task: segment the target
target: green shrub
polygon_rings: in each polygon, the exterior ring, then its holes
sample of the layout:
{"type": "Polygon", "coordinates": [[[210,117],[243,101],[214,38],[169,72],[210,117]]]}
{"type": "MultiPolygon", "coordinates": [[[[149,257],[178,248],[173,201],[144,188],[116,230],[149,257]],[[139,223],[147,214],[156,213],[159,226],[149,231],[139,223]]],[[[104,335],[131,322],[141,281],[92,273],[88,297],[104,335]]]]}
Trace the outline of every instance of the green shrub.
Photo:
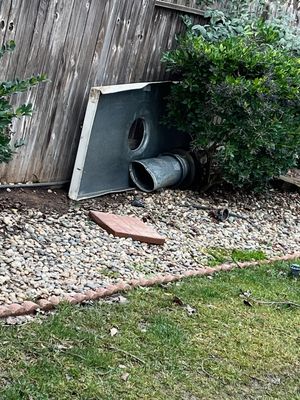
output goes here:
{"type": "MultiPolygon", "coordinates": [[[[278,40],[272,44],[278,47],[287,49],[300,54],[300,29],[296,15],[291,13],[290,8],[286,8],[286,0],[272,0],[273,5],[276,10],[276,17],[273,16],[270,7],[271,5],[269,0],[232,0],[229,2],[226,0],[221,0],[217,3],[225,8],[222,10],[208,8],[205,13],[205,18],[209,19],[210,23],[205,25],[193,25],[190,19],[185,16],[184,21],[194,34],[201,34],[207,41],[214,41],[242,34],[250,35],[260,30],[257,21],[262,20],[266,25],[276,29],[278,40]]],[[[198,4],[206,6],[214,4],[216,0],[199,0],[198,4]]]]}
{"type": "MultiPolygon", "coordinates": [[[[0,85],[0,163],[7,162],[12,158],[13,150],[10,143],[12,134],[11,129],[11,125],[14,119],[26,116],[30,116],[32,113],[32,104],[23,104],[15,109],[10,103],[10,99],[13,94],[24,92],[41,82],[45,81],[46,77],[43,75],[37,75],[24,80],[15,79],[10,81],[1,82],[0,85]]],[[[7,52],[13,51],[15,47],[15,43],[12,40],[0,48],[0,59],[7,52]]]]}
{"type": "Polygon", "coordinates": [[[212,27],[190,27],[185,35],[179,39],[178,48],[165,54],[163,60],[179,82],[173,85],[168,101],[167,123],[191,135],[193,148],[206,171],[205,183],[209,186],[222,179],[237,187],[260,187],[267,184],[274,177],[285,173],[296,164],[300,149],[300,61],[296,45],[289,49],[282,40],[283,32],[278,23],[272,24],[261,19],[257,20],[249,25],[245,24],[233,32],[225,34],[223,29],[216,30],[216,26],[221,22],[217,19],[212,22],[212,27]]]}

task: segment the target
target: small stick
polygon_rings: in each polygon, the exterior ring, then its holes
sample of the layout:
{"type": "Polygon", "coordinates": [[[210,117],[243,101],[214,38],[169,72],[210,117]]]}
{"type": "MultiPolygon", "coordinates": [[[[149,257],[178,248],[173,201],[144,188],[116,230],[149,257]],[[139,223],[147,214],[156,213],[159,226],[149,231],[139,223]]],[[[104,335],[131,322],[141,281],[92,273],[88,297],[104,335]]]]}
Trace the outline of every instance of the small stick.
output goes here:
{"type": "Polygon", "coordinates": [[[282,306],[284,305],[292,307],[299,307],[300,309],[300,304],[289,301],[278,301],[280,302],[274,301],[266,301],[260,300],[250,297],[251,298],[249,299],[258,304],[267,305],[275,306],[277,305],[282,306]]]}
{"type": "MultiPolygon", "coordinates": [[[[186,204],[186,203],[182,205],[179,206],[184,207],[198,209],[198,210],[213,211],[213,210],[211,207],[199,205],[197,204],[186,204]]],[[[229,218],[230,216],[232,217],[244,220],[249,223],[254,227],[257,229],[261,229],[247,217],[235,213],[229,212],[229,218]]]]}
{"type": "Polygon", "coordinates": [[[86,358],[78,354],[70,352],[67,352],[64,354],[79,358],[80,359],[84,361],[86,361],[86,358]]]}
{"type": "Polygon", "coordinates": [[[250,378],[259,382],[263,382],[266,383],[267,381],[260,378],[254,376],[250,376],[250,378]]]}
{"type": "Polygon", "coordinates": [[[204,210],[211,211],[212,209],[211,207],[205,206],[194,204],[188,204],[184,203],[186,204],[180,206],[185,207],[189,207],[187,208],[191,207],[199,210],[204,210]]]}
{"type": "Polygon", "coordinates": [[[137,361],[141,362],[140,363],[145,365],[146,363],[145,361],[134,355],[133,354],[119,348],[117,348],[113,346],[109,346],[108,348],[115,351],[125,354],[125,355],[129,356],[137,361]]]}
{"type": "Polygon", "coordinates": [[[106,376],[113,372],[115,369],[116,368],[111,368],[109,371],[98,374],[102,377],[102,376],[106,376]]]}
{"type": "Polygon", "coordinates": [[[213,378],[213,375],[212,375],[208,372],[205,370],[204,365],[204,361],[202,361],[201,366],[201,368],[202,372],[210,378],[213,378]]]}
{"type": "Polygon", "coordinates": [[[237,268],[241,268],[241,266],[237,260],[231,255],[231,258],[234,263],[239,267],[237,268]]]}

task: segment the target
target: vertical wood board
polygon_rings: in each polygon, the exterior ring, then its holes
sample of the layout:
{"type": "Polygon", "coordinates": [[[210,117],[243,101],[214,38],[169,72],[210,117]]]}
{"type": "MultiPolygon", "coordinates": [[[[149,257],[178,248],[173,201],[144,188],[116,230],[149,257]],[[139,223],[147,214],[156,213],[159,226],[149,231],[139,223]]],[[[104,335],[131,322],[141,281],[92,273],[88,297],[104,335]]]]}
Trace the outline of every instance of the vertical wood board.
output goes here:
{"type": "MultiPolygon", "coordinates": [[[[12,143],[23,140],[26,144],[18,149],[13,160],[7,165],[0,165],[0,182],[58,182],[70,179],[75,159],[90,88],[94,86],[153,81],[169,79],[161,60],[163,52],[175,46],[175,35],[183,31],[182,13],[178,6],[201,9],[196,0],[164,0],[177,6],[175,10],[159,7],[154,0],[0,0],[0,33],[2,44],[8,40],[15,40],[18,48],[12,53],[1,58],[0,81],[16,77],[24,78],[33,74],[46,73],[49,78],[49,82],[22,94],[13,96],[12,103],[31,102],[34,106],[33,117],[14,121],[12,143]]],[[[299,11],[298,1],[290,0],[284,5],[297,23],[299,11]]],[[[190,15],[197,23],[202,21],[201,16],[190,15]]],[[[271,11],[274,16],[278,11],[271,5],[271,11]]],[[[252,6],[257,7],[256,0],[252,6]]]]}

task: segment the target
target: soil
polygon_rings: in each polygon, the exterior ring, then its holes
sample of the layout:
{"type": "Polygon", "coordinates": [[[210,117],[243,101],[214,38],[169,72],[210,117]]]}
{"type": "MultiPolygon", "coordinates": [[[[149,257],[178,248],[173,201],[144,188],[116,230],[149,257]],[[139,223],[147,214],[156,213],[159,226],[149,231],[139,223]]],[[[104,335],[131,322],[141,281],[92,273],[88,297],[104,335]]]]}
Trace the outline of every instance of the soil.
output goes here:
{"type": "MultiPolygon", "coordinates": [[[[77,203],[68,198],[68,193],[66,189],[54,190],[49,191],[48,189],[40,188],[33,189],[17,188],[12,187],[9,191],[0,188],[0,211],[15,209],[19,210],[30,209],[35,209],[45,214],[53,212],[60,215],[67,214],[71,206],[77,203]]],[[[125,192],[126,193],[111,194],[93,199],[82,201],[80,203],[82,209],[91,210],[101,210],[117,208],[122,204],[130,202],[131,194],[133,199],[135,197],[133,192],[125,192]]],[[[216,190],[212,193],[208,192],[201,195],[201,197],[210,199],[213,203],[221,200],[226,201],[232,201],[233,197],[237,202],[242,201],[249,201],[248,195],[252,197],[250,193],[242,192],[237,192],[220,188],[220,190],[216,190]]],[[[290,192],[292,188],[284,181],[279,184],[274,185],[277,189],[290,192]]],[[[287,175],[294,179],[300,179],[300,169],[294,169],[287,175]]],[[[264,193],[263,197],[269,197],[268,193],[264,193]]],[[[273,196],[270,192],[269,196],[273,196]]],[[[256,198],[260,195],[256,194],[256,198]]]]}
{"type": "Polygon", "coordinates": [[[65,191],[61,190],[56,190],[52,192],[48,192],[48,190],[42,189],[13,189],[9,192],[6,189],[0,190],[0,211],[3,211],[7,209],[16,209],[20,210],[29,208],[36,209],[43,213],[51,212],[55,212],[62,215],[68,212],[70,200],[69,200],[65,191]]]}
{"type": "MultiPolygon", "coordinates": [[[[53,212],[60,215],[63,215],[68,213],[70,206],[77,203],[68,198],[68,194],[66,190],[53,190],[50,192],[46,189],[39,188],[35,189],[12,188],[9,192],[4,189],[0,189],[0,211],[12,209],[22,210],[27,209],[35,209],[45,214],[53,212]]],[[[83,201],[81,204],[82,208],[94,209],[95,207],[103,209],[107,207],[112,207],[117,208],[121,203],[128,202],[128,194],[123,193],[119,194],[113,194],[100,197],[96,199],[83,201]]]]}

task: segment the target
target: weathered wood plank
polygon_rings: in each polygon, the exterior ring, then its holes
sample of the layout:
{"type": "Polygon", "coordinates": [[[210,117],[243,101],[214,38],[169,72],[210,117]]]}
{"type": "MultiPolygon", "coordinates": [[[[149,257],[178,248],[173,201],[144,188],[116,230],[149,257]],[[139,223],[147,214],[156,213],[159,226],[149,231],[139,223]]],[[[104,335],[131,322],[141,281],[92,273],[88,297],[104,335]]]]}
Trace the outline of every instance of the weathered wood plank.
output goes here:
{"type": "MultiPolygon", "coordinates": [[[[186,29],[181,18],[182,14],[189,14],[196,23],[203,21],[197,0],[28,0],[0,0],[0,43],[13,39],[18,43],[14,54],[7,55],[1,60],[0,73],[0,80],[10,79],[18,75],[22,78],[35,73],[46,73],[51,81],[25,94],[14,96],[13,102],[29,101],[34,104],[34,114],[32,118],[15,121],[13,128],[16,133],[13,140],[24,139],[26,143],[9,164],[0,166],[0,181],[19,182],[38,180],[42,182],[67,180],[71,176],[89,91],[92,86],[169,79],[161,60],[163,52],[175,45],[175,35],[186,29]]],[[[289,0],[283,5],[293,18],[293,23],[299,23],[299,1],[289,0]]],[[[272,2],[270,11],[274,16],[278,12],[272,2]]],[[[258,0],[254,0],[252,7],[257,7],[258,0]]]]}
{"type": "Polygon", "coordinates": [[[285,182],[291,185],[296,186],[299,188],[300,188],[300,179],[295,178],[288,176],[280,176],[279,178],[280,180],[285,182]]]}
{"type": "MultiPolygon", "coordinates": [[[[82,32],[82,39],[76,60],[75,71],[72,82],[69,85],[74,89],[69,91],[69,95],[67,101],[70,106],[69,111],[66,116],[64,123],[61,127],[66,138],[63,143],[63,147],[58,148],[55,157],[58,158],[60,152],[69,156],[65,160],[69,168],[69,174],[71,175],[79,137],[73,133],[76,132],[80,132],[80,126],[83,120],[85,111],[85,100],[88,95],[88,88],[91,88],[86,84],[89,80],[90,72],[96,45],[97,41],[97,34],[99,33],[105,8],[104,4],[99,5],[98,3],[92,1],[90,4],[85,26],[82,32]]],[[[59,124],[60,120],[58,117],[57,121],[59,124]]],[[[57,130],[60,129],[58,125],[57,130]]]]}
{"type": "MultiPolygon", "coordinates": [[[[1,46],[5,41],[6,37],[5,37],[7,29],[8,29],[8,23],[12,4],[12,0],[2,0],[0,4],[0,21],[1,25],[0,29],[1,35],[1,46]]],[[[3,70],[1,67],[0,72],[0,78],[2,79],[3,74],[3,70]]]]}
{"type": "Polygon", "coordinates": [[[203,16],[204,15],[204,11],[193,7],[189,7],[184,5],[178,4],[171,2],[159,0],[156,0],[155,3],[156,6],[161,8],[170,9],[168,10],[178,11],[186,14],[190,14],[203,16]]]}

